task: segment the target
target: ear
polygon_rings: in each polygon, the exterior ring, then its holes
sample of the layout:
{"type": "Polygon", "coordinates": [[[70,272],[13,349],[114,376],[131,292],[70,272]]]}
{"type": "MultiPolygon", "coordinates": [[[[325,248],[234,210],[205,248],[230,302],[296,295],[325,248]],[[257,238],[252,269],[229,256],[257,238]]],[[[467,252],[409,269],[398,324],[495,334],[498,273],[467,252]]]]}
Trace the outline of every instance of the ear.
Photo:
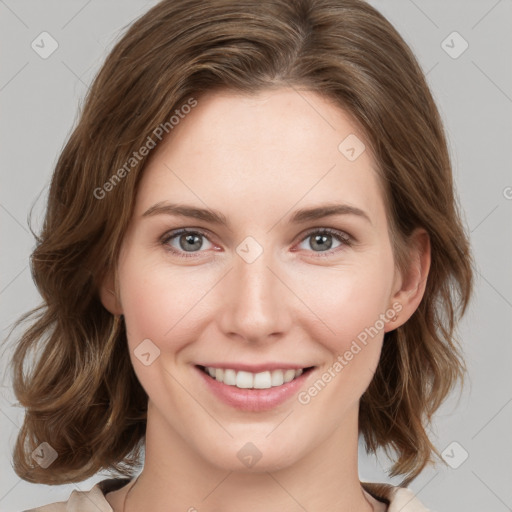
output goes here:
{"type": "Polygon", "coordinates": [[[400,303],[401,309],[396,306],[396,316],[386,324],[385,332],[390,331],[402,325],[411,317],[418,307],[423,297],[425,290],[431,262],[431,248],[429,235],[424,228],[416,228],[411,235],[409,241],[409,267],[402,272],[396,271],[393,292],[390,301],[390,305],[400,303]]]}
{"type": "Polygon", "coordinates": [[[111,313],[115,315],[122,315],[123,313],[122,305],[120,299],[117,294],[118,287],[116,285],[116,280],[114,272],[109,272],[103,279],[99,287],[99,291],[100,299],[104,307],[111,313]]]}

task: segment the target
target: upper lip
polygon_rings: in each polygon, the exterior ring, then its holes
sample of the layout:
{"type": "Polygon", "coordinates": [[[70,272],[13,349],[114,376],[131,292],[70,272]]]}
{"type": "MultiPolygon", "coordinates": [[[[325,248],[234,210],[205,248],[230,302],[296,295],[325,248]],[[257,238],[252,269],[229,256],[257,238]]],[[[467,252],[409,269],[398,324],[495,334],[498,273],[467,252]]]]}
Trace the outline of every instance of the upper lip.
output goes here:
{"type": "Polygon", "coordinates": [[[314,365],[305,365],[285,363],[273,362],[257,364],[252,364],[232,362],[218,362],[214,363],[204,363],[196,365],[199,366],[226,369],[232,369],[238,371],[245,371],[253,373],[258,373],[266,371],[271,371],[280,369],[284,370],[291,369],[297,370],[311,367],[314,365]]]}

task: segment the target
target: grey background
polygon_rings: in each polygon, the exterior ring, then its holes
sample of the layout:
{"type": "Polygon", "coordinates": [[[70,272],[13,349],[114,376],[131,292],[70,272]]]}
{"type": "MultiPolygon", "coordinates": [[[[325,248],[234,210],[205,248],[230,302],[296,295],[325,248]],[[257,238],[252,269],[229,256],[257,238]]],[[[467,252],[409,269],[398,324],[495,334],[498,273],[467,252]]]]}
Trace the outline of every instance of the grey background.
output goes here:
{"type": "MultiPolygon", "coordinates": [[[[410,486],[430,510],[475,512],[512,510],[512,446],[511,325],[512,297],[511,234],[512,185],[511,162],[512,108],[511,37],[512,0],[433,1],[421,0],[372,0],[373,4],[394,24],[419,58],[443,117],[449,138],[456,184],[477,263],[475,300],[459,329],[470,373],[470,382],[459,399],[456,393],[437,413],[433,430],[433,442],[453,466],[428,468],[410,486]],[[467,50],[455,59],[446,53],[446,45],[452,46],[451,52],[461,50],[461,40],[446,38],[455,30],[470,44],[467,50]]],[[[41,224],[50,176],[59,154],[76,120],[81,99],[121,30],[157,2],[153,1],[45,0],[0,0],[0,102],[1,178],[0,201],[1,243],[0,288],[2,339],[17,317],[40,301],[31,277],[27,259],[35,243],[27,227],[27,214],[35,201],[33,220],[36,231],[41,224]],[[60,46],[49,58],[43,60],[30,45],[42,31],[48,31],[60,46]]],[[[24,413],[16,402],[5,367],[10,350],[3,353],[0,405],[0,511],[15,511],[67,499],[73,489],[88,490],[107,475],[103,473],[80,483],[61,486],[34,485],[20,479],[11,468],[10,452],[24,413]]],[[[381,454],[378,459],[366,456],[360,446],[360,479],[396,483],[400,480],[386,478],[385,470],[391,463],[381,454]]]]}

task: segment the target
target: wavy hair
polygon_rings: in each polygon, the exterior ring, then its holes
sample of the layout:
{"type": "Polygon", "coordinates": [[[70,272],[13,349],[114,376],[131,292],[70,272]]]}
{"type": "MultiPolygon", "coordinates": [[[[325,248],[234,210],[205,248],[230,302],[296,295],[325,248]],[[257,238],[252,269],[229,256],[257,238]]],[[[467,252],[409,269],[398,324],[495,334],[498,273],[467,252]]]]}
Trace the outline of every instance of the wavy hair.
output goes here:
{"type": "Polygon", "coordinates": [[[99,297],[99,283],[116,265],[123,236],[131,216],[139,182],[149,156],[134,155],[175,111],[203,93],[222,88],[245,94],[283,87],[301,88],[320,94],[345,110],[361,128],[373,154],[384,193],[396,266],[405,269],[409,235],[420,226],[430,235],[432,256],[425,292],[419,307],[406,323],[385,335],[379,366],[360,402],[359,429],[369,453],[381,448],[395,456],[389,475],[405,475],[401,485],[408,485],[438,453],[426,430],[435,412],[467,370],[455,329],[469,302],[473,285],[473,260],[454,189],[448,145],[439,113],[417,59],[400,35],[378,11],[362,0],[163,0],[131,24],[117,42],[90,87],[77,122],[58,159],[52,176],[44,222],[30,260],[33,278],[43,302],[17,320],[13,329],[30,320],[16,344],[11,362],[14,393],[26,413],[13,450],[13,469],[26,481],[54,484],[81,481],[106,468],[131,477],[145,439],[147,396],[131,367],[124,323],[104,309],[99,297]],[[44,441],[58,453],[49,471],[35,463],[31,453],[44,441]],[[31,350],[38,354],[24,375],[31,350]],[[111,182],[124,169],[122,181],[111,182]]]}

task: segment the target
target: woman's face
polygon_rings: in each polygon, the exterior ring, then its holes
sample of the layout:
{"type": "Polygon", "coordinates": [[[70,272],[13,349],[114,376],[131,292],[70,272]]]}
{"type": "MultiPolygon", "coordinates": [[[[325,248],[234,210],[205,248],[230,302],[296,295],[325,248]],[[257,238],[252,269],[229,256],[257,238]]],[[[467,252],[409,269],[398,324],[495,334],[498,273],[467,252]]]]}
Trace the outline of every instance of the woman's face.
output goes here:
{"type": "Polygon", "coordinates": [[[148,422],[159,436],[177,438],[204,463],[232,470],[247,468],[261,456],[257,469],[276,469],[291,465],[320,445],[349,432],[356,429],[359,400],[371,381],[378,363],[384,332],[398,326],[389,321],[400,308],[395,295],[401,281],[395,271],[383,197],[369,150],[364,150],[363,136],[345,113],[312,92],[279,89],[248,97],[224,91],[200,96],[196,107],[180,121],[154,151],[140,183],[133,218],[123,244],[119,265],[119,310],[125,317],[132,365],[149,398],[148,422]],[[305,214],[326,206],[337,206],[340,212],[332,215],[305,214]],[[297,373],[282,370],[312,368],[288,383],[283,382],[297,373]],[[199,367],[212,367],[211,371],[229,383],[218,382],[199,367]],[[179,205],[188,215],[173,213],[171,205],[179,205]],[[187,228],[189,235],[177,232],[187,228]]]}

